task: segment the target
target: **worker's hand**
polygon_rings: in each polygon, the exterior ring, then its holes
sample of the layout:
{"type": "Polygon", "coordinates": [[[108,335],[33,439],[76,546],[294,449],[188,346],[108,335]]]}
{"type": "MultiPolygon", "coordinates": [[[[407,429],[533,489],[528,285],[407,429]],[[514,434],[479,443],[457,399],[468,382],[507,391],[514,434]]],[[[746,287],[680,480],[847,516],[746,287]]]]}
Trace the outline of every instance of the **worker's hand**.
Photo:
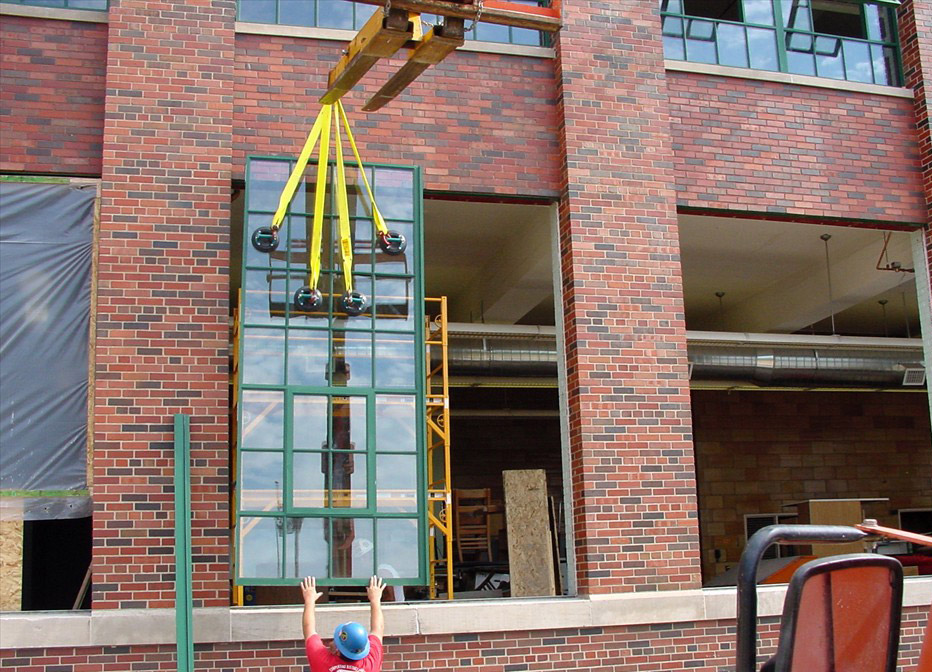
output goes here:
{"type": "Polygon", "coordinates": [[[317,591],[316,586],[316,579],[313,577],[305,577],[301,583],[301,589],[305,604],[309,604],[313,605],[322,595],[322,593],[317,591]]]}
{"type": "Polygon", "coordinates": [[[380,603],[385,586],[383,579],[377,576],[371,576],[367,591],[367,595],[370,603],[380,603]]]}

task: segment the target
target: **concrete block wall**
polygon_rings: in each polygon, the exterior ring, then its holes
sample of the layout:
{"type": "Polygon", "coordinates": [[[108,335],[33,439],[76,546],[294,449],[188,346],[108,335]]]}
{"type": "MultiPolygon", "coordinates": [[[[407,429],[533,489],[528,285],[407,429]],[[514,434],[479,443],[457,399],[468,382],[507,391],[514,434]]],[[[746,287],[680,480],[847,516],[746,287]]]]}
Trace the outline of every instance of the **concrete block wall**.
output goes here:
{"type": "Polygon", "coordinates": [[[916,137],[913,102],[908,98],[705,74],[671,71],[667,74],[676,177],[677,202],[680,207],[904,224],[922,224],[925,220],[925,202],[916,137]]]}
{"type": "Polygon", "coordinates": [[[49,20],[29,17],[1,16],[0,21],[0,161],[0,171],[45,173],[97,177],[101,171],[108,24],[49,20]]]}
{"type": "Polygon", "coordinates": [[[869,505],[865,512],[885,525],[898,526],[896,508],[932,507],[932,438],[925,394],[919,393],[708,391],[694,391],[697,472],[705,580],[736,564],[745,543],[744,514],[794,512],[783,504],[814,498],[886,497],[891,501],[869,505]]]}
{"type": "Polygon", "coordinates": [[[683,589],[699,585],[698,525],[687,369],[685,330],[667,93],[657,4],[633,0],[618,0],[610,3],[582,0],[562,5],[563,26],[556,41],[564,173],[560,209],[560,230],[570,457],[578,591],[584,594],[683,589]]]}
{"type": "Polygon", "coordinates": [[[183,3],[155,0],[115,0],[110,7],[99,246],[93,474],[93,608],[172,607],[175,587],[173,497],[173,414],[191,414],[192,466],[191,481],[194,606],[229,605],[229,424],[228,420],[229,248],[233,66],[235,2],[231,0],[193,0],[183,3]]]}

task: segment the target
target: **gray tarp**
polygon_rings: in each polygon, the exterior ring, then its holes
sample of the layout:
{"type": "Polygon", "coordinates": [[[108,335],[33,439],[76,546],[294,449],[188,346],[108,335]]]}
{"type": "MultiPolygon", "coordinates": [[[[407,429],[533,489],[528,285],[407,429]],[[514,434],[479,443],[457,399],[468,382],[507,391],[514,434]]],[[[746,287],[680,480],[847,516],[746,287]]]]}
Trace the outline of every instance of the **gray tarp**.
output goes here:
{"type": "Polygon", "coordinates": [[[0,510],[2,517],[32,520],[81,517],[91,514],[86,475],[89,322],[95,185],[0,182],[0,510]],[[61,496],[75,491],[77,496],[61,496]]]}

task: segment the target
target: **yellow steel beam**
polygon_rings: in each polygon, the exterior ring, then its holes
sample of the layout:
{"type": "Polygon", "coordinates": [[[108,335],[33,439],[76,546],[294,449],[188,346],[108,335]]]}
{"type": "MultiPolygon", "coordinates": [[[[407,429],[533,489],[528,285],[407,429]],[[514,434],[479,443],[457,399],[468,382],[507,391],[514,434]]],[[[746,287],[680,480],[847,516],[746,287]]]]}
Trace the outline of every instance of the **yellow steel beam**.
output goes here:
{"type": "Polygon", "coordinates": [[[406,62],[367,102],[363,109],[365,111],[376,111],[399,95],[405,88],[430,66],[443,60],[446,56],[464,43],[464,23],[462,19],[448,17],[442,26],[435,26],[414,49],[406,62]]]}
{"type": "Polygon", "coordinates": [[[382,9],[377,9],[351,42],[341,58],[329,74],[328,89],[320,100],[325,104],[334,103],[349,91],[373,66],[379,59],[391,57],[408,41],[420,37],[420,18],[404,9],[391,8],[386,16],[382,9]]]}
{"type": "MultiPolygon", "coordinates": [[[[527,28],[550,32],[557,32],[562,24],[559,11],[553,8],[537,7],[499,0],[484,0],[481,15],[478,19],[483,22],[527,28]]],[[[392,0],[391,6],[414,12],[434,14],[465,19],[476,19],[479,3],[447,0],[392,0]]],[[[359,3],[374,5],[385,5],[384,0],[352,0],[359,3]]]]}

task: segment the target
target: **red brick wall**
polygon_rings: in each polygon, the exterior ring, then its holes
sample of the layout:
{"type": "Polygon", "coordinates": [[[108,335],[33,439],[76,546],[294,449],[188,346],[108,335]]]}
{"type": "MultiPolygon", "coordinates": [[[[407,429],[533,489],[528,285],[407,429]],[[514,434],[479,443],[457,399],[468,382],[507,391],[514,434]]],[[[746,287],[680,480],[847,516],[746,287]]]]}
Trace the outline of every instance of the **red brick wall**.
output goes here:
{"type": "MultiPolygon", "coordinates": [[[[734,663],[734,620],[619,627],[602,627],[482,634],[386,637],[383,672],[399,672],[413,670],[457,670],[461,672],[504,672],[574,670],[593,672],[680,671],[719,672],[734,663]]],[[[175,671],[174,646],[122,646],[87,649],[0,650],[0,667],[25,672],[92,672],[175,671]]],[[[304,672],[307,668],[301,641],[196,646],[194,667],[199,672],[236,670],[243,672],[304,672]]],[[[927,620],[927,608],[904,608],[899,660],[902,669],[911,671],[917,666],[922,634],[927,620]]],[[[759,658],[761,662],[774,653],[779,619],[763,618],[759,627],[759,658]]]]}
{"type": "Polygon", "coordinates": [[[928,2],[905,0],[903,4],[898,10],[899,28],[902,57],[906,86],[914,90],[915,129],[917,133],[921,166],[921,179],[923,184],[926,209],[925,223],[932,226],[932,129],[929,124],[932,117],[932,89],[926,83],[932,75],[932,42],[928,39],[932,31],[932,9],[928,2]]]}
{"type": "Polygon", "coordinates": [[[681,206],[816,217],[846,218],[902,223],[923,223],[925,219],[912,101],[908,99],[737,78],[671,71],[667,73],[676,173],[677,202],[681,206]]]}
{"type": "Polygon", "coordinates": [[[566,121],[563,128],[564,176],[560,227],[572,493],[578,589],[582,594],[695,587],[699,581],[699,549],[682,290],[667,96],[657,3],[623,0],[608,3],[582,0],[562,6],[564,25],[557,39],[561,110],[566,121]]]}
{"type": "Polygon", "coordinates": [[[783,504],[814,498],[887,497],[891,501],[869,506],[866,513],[886,525],[897,526],[896,508],[932,507],[932,447],[927,395],[920,393],[814,392],[740,392],[696,391],[692,392],[703,555],[706,580],[737,562],[744,547],[744,514],[790,512],[783,504]],[[720,550],[720,560],[716,565],[714,550],[720,550]]]}
{"type": "Polygon", "coordinates": [[[96,176],[100,174],[104,108],[107,24],[47,20],[3,15],[0,19],[0,171],[96,176]]]}
{"type": "Polygon", "coordinates": [[[194,606],[229,605],[228,464],[228,301],[230,205],[234,2],[230,0],[119,0],[111,3],[99,259],[95,397],[93,603],[95,609],[174,605],[172,417],[176,413],[191,413],[194,606]],[[175,24],[169,42],[165,38],[168,24],[175,24]]]}
{"type": "MultiPolygon", "coordinates": [[[[376,113],[361,112],[362,105],[399,66],[406,52],[388,62],[379,63],[343,100],[364,161],[421,165],[426,189],[505,194],[556,196],[559,192],[558,117],[554,102],[556,93],[552,59],[463,52],[457,52],[424,73],[400,97],[376,113]]],[[[243,177],[246,154],[298,155],[321,104],[317,101],[326,89],[327,75],[347,44],[342,42],[237,34],[236,39],[236,76],[234,116],[234,176],[243,177]]]]}

